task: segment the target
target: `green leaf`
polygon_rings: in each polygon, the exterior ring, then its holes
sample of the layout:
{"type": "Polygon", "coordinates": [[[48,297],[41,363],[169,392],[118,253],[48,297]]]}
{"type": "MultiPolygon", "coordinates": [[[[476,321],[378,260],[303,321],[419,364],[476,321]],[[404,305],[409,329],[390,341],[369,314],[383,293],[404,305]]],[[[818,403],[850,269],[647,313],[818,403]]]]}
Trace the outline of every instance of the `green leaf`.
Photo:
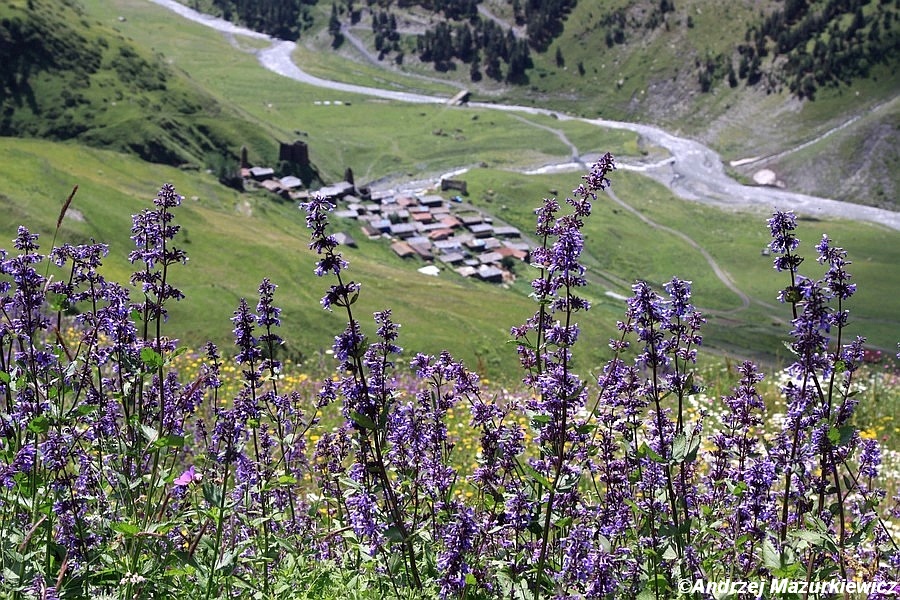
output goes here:
{"type": "Polygon", "coordinates": [[[391,526],[385,530],[385,537],[390,540],[394,542],[401,543],[405,541],[405,540],[399,528],[395,526],[391,526]]]}
{"type": "Polygon", "coordinates": [[[844,425],[846,426],[839,427],[838,430],[840,434],[839,441],[839,445],[844,446],[850,443],[854,436],[856,432],[856,428],[850,425],[844,425]]]}
{"type": "Polygon", "coordinates": [[[10,383],[11,379],[11,378],[10,374],[4,371],[0,371],[0,383],[6,384],[10,383]]]}
{"type": "Polygon", "coordinates": [[[364,429],[373,430],[377,429],[375,422],[369,417],[358,412],[354,411],[349,414],[351,420],[356,424],[364,429]]]}
{"type": "Polygon", "coordinates": [[[235,554],[232,550],[224,553],[220,560],[216,564],[214,570],[219,571],[224,570],[230,567],[234,563],[235,554]]]}
{"type": "Polygon", "coordinates": [[[221,503],[222,495],[221,489],[211,483],[206,483],[202,485],[203,498],[212,506],[218,507],[221,503]]]}
{"type": "Polygon", "coordinates": [[[185,437],[172,434],[158,439],[152,443],[152,448],[162,448],[166,447],[179,448],[184,448],[185,437]]]}
{"type": "Polygon", "coordinates": [[[764,565],[771,570],[776,570],[782,568],[781,556],[770,539],[765,539],[762,545],[762,556],[764,565]]]}
{"type": "Polygon", "coordinates": [[[567,516],[556,520],[555,524],[558,528],[562,529],[568,527],[572,524],[573,520],[572,516],[567,516]]]}
{"type": "Polygon", "coordinates": [[[526,462],[522,462],[521,465],[526,475],[549,491],[552,487],[551,482],[547,478],[532,467],[526,462]]]}
{"type": "Polygon", "coordinates": [[[685,460],[686,463],[690,463],[695,461],[700,447],[700,436],[696,435],[691,438],[688,448],[688,451],[685,460]]]}
{"type": "Polygon", "coordinates": [[[62,311],[69,307],[68,298],[65,294],[59,293],[51,293],[46,296],[51,310],[57,312],[62,311]]]}
{"type": "Polygon", "coordinates": [[[148,347],[141,348],[140,356],[141,360],[148,368],[155,369],[161,368],[164,364],[162,356],[152,348],[148,347]]]}
{"type": "Polygon", "coordinates": [[[687,438],[683,431],[674,436],[672,447],[672,459],[675,464],[683,462],[686,456],[687,448],[687,438]]]}
{"type": "Polygon", "coordinates": [[[140,424],[140,430],[143,436],[146,440],[152,444],[158,440],[159,436],[158,431],[154,428],[148,425],[144,424],[140,424]]]}
{"type": "Polygon", "coordinates": [[[803,540],[813,545],[819,545],[826,541],[827,537],[818,532],[807,530],[797,530],[797,531],[788,532],[790,536],[799,540],[803,540]]]}
{"type": "Polygon", "coordinates": [[[44,415],[39,415],[32,419],[29,423],[27,427],[29,431],[33,432],[38,434],[45,433],[49,430],[50,426],[50,422],[49,418],[44,415]]]}
{"type": "Polygon", "coordinates": [[[654,450],[644,441],[639,448],[637,453],[639,457],[648,457],[651,461],[659,463],[666,463],[666,460],[654,450]]]}
{"type": "Polygon", "coordinates": [[[7,567],[4,567],[2,571],[4,581],[8,582],[11,585],[17,583],[19,580],[19,575],[7,567]]]}
{"type": "Polygon", "coordinates": [[[93,404],[81,404],[75,411],[76,416],[85,416],[90,414],[96,411],[100,408],[99,405],[93,404]]]}
{"type": "Polygon", "coordinates": [[[594,431],[597,427],[595,424],[588,423],[577,426],[575,432],[582,435],[588,434],[594,431]]]}
{"type": "Polygon", "coordinates": [[[132,537],[136,535],[140,532],[140,528],[136,525],[126,522],[115,522],[110,526],[113,530],[123,534],[127,537],[132,537]]]}

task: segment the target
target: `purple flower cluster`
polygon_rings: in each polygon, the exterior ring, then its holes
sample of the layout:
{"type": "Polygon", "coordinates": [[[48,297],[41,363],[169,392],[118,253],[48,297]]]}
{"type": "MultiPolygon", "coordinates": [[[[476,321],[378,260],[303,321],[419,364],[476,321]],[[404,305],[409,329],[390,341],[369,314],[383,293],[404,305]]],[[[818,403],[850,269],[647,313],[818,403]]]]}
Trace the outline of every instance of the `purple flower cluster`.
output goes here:
{"type": "Polygon", "coordinates": [[[343,279],[348,266],[327,228],[331,203],[318,197],[304,205],[317,259],[315,274],[335,277],[321,305],[346,311],[347,326],[333,341],[336,375],[287,390],[275,283],[263,278],[255,305],[242,298],[231,316],[235,348],[225,357],[209,342],[191,379],[177,372],[178,344],[161,335],[166,303],[181,296],[169,283],[169,268],[187,258],[171,244],[178,230],[171,212],[182,200],[168,184],[161,189],[151,209],[134,217],[132,261],[144,264],[131,283],[140,283],[145,302],[134,305],[127,289],[101,276],[104,244],[64,245],[41,256],[35,235],[20,227],[13,256],[0,250],[0,536],[15,541],[15,552],[0,550],[0,583],[41,598],[117,593],[129,597],[233,597],[258,586],[257,596],[277,595],[297,565],[328,560],[380,595],[438,594],[442,597],[608,598],[676,595],[678,580],[723,579],[736,572],[751,581],[784,574],[813,581],[835,578],[899,579],[900,553],[882,519],[900,517],[900,494],[886,508],[877,481],[886,461],[878,441],[861,437],[854,426],[865,340],[847,338],[848,302],[855,292],[846,252],[824,237],[815,249],[826,274],[817,280],[802,274],[795,217],[777,212],[769,222],[776,270],[789,273],[790,283],[778,296],[791,308],[790,346],[795,356],[783,386],[784,418],[774,423],[763,399],[761,371],[749,360],[737,366],[734,387],[718,401],[722,416],[693,411],[705,383],[695,365],[705,319],[693,305],[691,282],[675,278],[660,284],[637,280],[595,387],[579,376],[593,367],[576,361],[587,272],[581,261],[587,221],[615,163],[605,154],[564,204],[548,198],[536,214],[542,243],[534,252],[536,312],[512,332],[523,370],[524,391],[487,387],[448,352],[405,359],[391,310],[376,311],[371,331],[354,316],[360,287],[343,279]],[[468,406],[468,424],[480,442],[475,449],[457,435],[459,407],[468,406]],[[317,412],[339,402],[343,422],[322,426],[317,412]],[[231,360],[239,375],[230,382],[223,367],[231,360]],[[49,257],[53,278],[37,272],[49,257]],[[142,310],[140,328],[131,314],[142,310]]]}
{"type": "Polygon", "coordinates": [[[187,262],[187,256],[184,251],[169,244],[180,230],[180,226],[173,224],[174,215],[170,210],[180,205],[183,198],[170,183],[162,186],[153,202],[155,209],[146,209],[133,217],[132,238],[137,248],[129,254],[130,263],[143,262],[144,268],[133,273],[131,279],[132,286],[140,282],[145,301],[141,306],[148,320],[163,320],[167,315],[164,305],[167,300],[180,300],[184,298],[184,294],[168,282],[168,268],[174,264],[187,262]]]}

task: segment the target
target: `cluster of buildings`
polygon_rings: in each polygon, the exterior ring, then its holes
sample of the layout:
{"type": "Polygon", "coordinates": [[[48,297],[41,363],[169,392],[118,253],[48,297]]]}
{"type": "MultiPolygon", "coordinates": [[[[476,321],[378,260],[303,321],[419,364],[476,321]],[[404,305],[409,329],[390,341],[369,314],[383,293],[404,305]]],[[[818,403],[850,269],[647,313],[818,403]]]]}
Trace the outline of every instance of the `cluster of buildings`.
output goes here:
{"type": "MultiPolygon", "coordinates": [[[[305,189],[301,180],[293,176],[277,177],[273,168],[249,165],[245,148],[241,148],[241,176],[245,187],[261,187],[288,200],[304,202],[313,194],[321,195],[335,203],[335,216],[358,221],[362,233],[372,239],[381,238],[389,241],[394,252],[402,258],[418,258],[427,263],[418,271],[436,276],[443,269],[451,269],[463,276],[499,283],[510,282],[514,279],[513,268],[517,261],[529,261],[531,248],[515,227],[494,223],[491,217],[464,205],[460,196],[454,196],[451,202],[438,195],[417,195],[404,192],[374,191],[364,188],[358,189],[352,181],[352,172],[348,169],[345,181],[324,187],[315,193],[305,189]]],[[[308,166],[308,148],[302,140],[289,144],[281,143],[280,160],[308,166]]],[[[465,181],[443,180],[441,188],[466,192],[465,181]]],[[[342,234],[339,241],[352,247],[355,243],[350,235],[342,234]]]]}
{"type": "Polygon", "coordinates": [[[529,261],[530,248],[516,227],[494,224],[493,219],[475,209],[463,207],[459,195],[451,202],[438,195],[418,195],[388,191],[375,191],[361,193],[350,182],[342,182],[321,189],[316,193],[333,201],[336,205],[335,216],[358,221],[362,233],[372,239],[380,238],[389,240],[392,251],[402,258],[419,258],[426,263],[421,272],[437,275],[442,268],[451,269],[465,277],[473,277],[490,282],[510,282],[515,278],[511,268],[517,261],[529,261]]]}
{"type": "Polygon", "coordinates": [[[304,189],[302,179],[292,175],[281,177],[276,176],[273,168],[257,166],[255,167],[241,167],[241,174],[245,189],[249,187],[259,187],[281,196],[286,199],[298,201],[305,201],[310,193],[304,189]]]}

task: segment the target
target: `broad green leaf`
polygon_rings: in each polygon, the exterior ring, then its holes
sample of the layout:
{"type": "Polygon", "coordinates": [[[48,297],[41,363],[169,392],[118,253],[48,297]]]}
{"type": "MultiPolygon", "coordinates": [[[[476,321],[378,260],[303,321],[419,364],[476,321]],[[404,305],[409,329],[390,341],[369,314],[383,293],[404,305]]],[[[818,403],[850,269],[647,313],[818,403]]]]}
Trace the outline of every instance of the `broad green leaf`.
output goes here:
{"type": "Polygon", "coordinates": [[[549,490],[552,486],[550,481],[542,474],[537,471],[526,462],[522,462],[521,464],[524,471],[530,478],[545,488],[549,490]]]}
{"type": "Polygon", "coordinates": [[[217,486],[210,483],[206,483],[202,485],[202,490],[204,498],[211,506],[217,507],[221,504],[222,494],[221,489],[217,486]]]}
{"type": "Polygon", "coordinates": [[[355,411],[350,413],[350,419],[355,423],[364,429],[373,430],[377,429],[375,422],[369,417],[358,412],[355,411]]]}
{"type": "Polygon", "coordinates": [[[99,405],[93,404],[81,404],[75,411],[77,416],[85,416],[90,414],[96,411],[100,408],[99,405]]]}
{"type": "Polygon", "coordinates": [[[393,526],[385,529],[385,537],[390,540],[394,542],[400,543],[405,541],[403,536],[401,532],[397,526],[393,526]]]}
{"type": "Polygon", "coordinates": [[[781,556],[770,539],[765,539],[762,545],[762,556],[764,565],[768,568],[772,570],[780,569],[782,566],[781,556]]]}
{"type": "Polygon", "coordinates": [[[162,367],[164,363],[161,355],[153,349],[149,347],[141,348],[140,357],[143,363],[148,367],[154,369],[162,367]]]}
{"type": "Polygon", "coordinates": [[[152,443],[153,448],[162,448],[166,447],[179,448],[184,448],[185,439],[184,436],[179,436],[173,434],[160,438],[152,443]]]}
{"type": "Polygon", "coordinates": [[[654,450],[644,441],[639,448],[637,453],[639,457],[648,457],[651,461],[659,463],[666,463],[666,460],[654,450]]]}
{"type": "Polygon", "coordinates": [[[116,522],[111,525],[111,527],[113,530],[123,534],[127,537],[132,537],[136,535],[140,532],[140,528],[138,526],[128,522],[116,522]]]}
{"type": "Polygon", "coordinates": [[[672,445],[672,461],[677,464],[683,462],[685,458],[687,450],[687,440],[684,432],[680,432],[674,437],[672,445]]]}
{"type": "Polygon", "coordinates": [[[140,430],[143,436],[146,440],[152,444],[159,438],[159,434],[156,429],[146,424],[140,424],[140,430]]]}
{"type": "Polygon", "coordinates": [[[44,415],[39,415],[34,418],[29,422],[28,426],[28,430],[34,433],[45,433],[49,430],[50,426],[50,420],[44,415]]]}

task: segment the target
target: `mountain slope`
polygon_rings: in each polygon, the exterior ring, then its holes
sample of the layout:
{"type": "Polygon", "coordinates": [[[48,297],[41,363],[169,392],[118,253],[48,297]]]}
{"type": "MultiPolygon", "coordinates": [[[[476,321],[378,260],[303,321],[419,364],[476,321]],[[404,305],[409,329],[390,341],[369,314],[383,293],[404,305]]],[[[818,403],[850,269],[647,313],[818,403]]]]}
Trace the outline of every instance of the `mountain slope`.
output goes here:
{"type": "Polygon", "coordinates": [[[238,149],[245,143],[252,154],[273,161],[278,148],[272,133],[260,124],[252,124],[196,86],[181,73],[102,24],[89,20],[76,0],[12,0],[0,6],[0,63],[5,65],[0,87],[0,135],[59,140],[76,140],[90,146],[127,151],[149,161],[174,165],[215,166],[223,161],[236,162],[238,149]]]}
{"type": "MultiPolygon", "coordinates": [[[[720,151],[726,161],[777,155],[810,142],[836,127],[844,127],[840,146],[831,150],[827,164],[807,153],[747,166],[737,171],[750,178],[759,167],[773,170],[780,181],[793,190],[895,209],[899,139],[892,111],[870,112],[900,96],[900,8],[895,3],[872,0],[807,0],[721,2],[717,0],[616,0],[569,3],[551,41],[533,47],[522,85],[505,85],[505,73],[472,81],[472,72],[477,67],[484,71],[484,58],[464,61],[455,45],[463,39],[456,32],[469,21],[459,18],[449,29],[441,25],[447,12],[426,2],[384,2],[339,13],[345,28],[380,57],[386,71],[447,79],[472,88],[474,99],[495,98],[506,102],[546,106],[575,114],[658,124],[699,139],[720,151]],[[423,35],[446,40],[447,52],[457,53],[434,70],[436,62],[421,59],[419,41],[423,35]],[[385,47],[379,27],[387,14],[398,25],[399,39],[385,47]],[[446,35],[431,34],[442,26],[446,35]]],[[[498,24],[511,37],[528,38],[527,20],[507,0],[483,0],[477,4],[479,20],[498,24]]],[[[332,36],[311,34],[301,38],[303,44],[320,52],[334,52],[332,36]]],[[[347,43],[336,51],[349,60],[368,61],[347,43]]],[[[433,42],[426,47],[433,55],[433,42]]]]}
{"type": "MultiPolygon", "coordinates": [[[[259,68],[252,41],[230,38],[174,17],[169,12],[145,0],[90,0],[87,14],[135,37],[136,50],[149,57],[165,39],[165,62],[177,65],[200,90],[214,98],[225,98],[252,122],[301,135],[310,142],[310,152],[339,175],[347,165],[372,177],[398,173],[412,177],[486,158],[497,170],[475,169],[467,175],[471,202],[528,230],[533,222],[533,208],[545,194],[573,188],[579,175],[528,176],[501,170],[538,160],[557,160],[571,148],[547,130],[569,137],[582,152],[609,149],[634,156],[641,150],[633,138],[547,116],[524,118],[471,108],[386,103],[350,94],[334,94],[297,83],[259,68]],[[128,21],[116,23],[116,14],[126,15],[128,21]]],[[[0,230],[8,241],[18,222],[33,226],[48,241],[60,203],[77,182],[81,187],[59,241],[108,240],[114,245],[108,269],[118,277],[127,276],[128,215],[143,206],[163,181],[172,181],[188,199],[179,216],[191,262],[175,276],[190,300],[173,308],[172,332],[196,343],[211,337],[227,345],[230,313],[240,296],[251,298],[261,277],[270,276],[280,287],[280,302],[285,308],[286,335],[296,351],[310,357],[329,345],[342,320],[318,309],[318,299],[327,283],[312,276],[307,232],[297,207],[267,194],[238,194],[217,184],[210,175],[153,165],[119,154],[88,149],[76,142],[64,144],[1,138],[0,153],[9,159],[0,165],[5,219],[0,230]]],[[[774,290],[779,284],[768,258],[758,256],[767,239],[762,214],[728,213],[679,200],[645,177],[623,172],[614,174],[614,193],[638,213],[601,200],[587,246],[590,270],[614,283],[610,290],[623,295],[638,276],[657,285],[674,275],[694,279],[698,304],[720,314],[704,341],[719,351],[770,358],[783,332],[783,307],[772,306],[774,290]],[[755,301],[751,311],[735,312],[735,299],[712,275],[697,249],[664,227],[690,237],[707,250],[755,301]],[[644,216],[658,225],[649,229],[644,216]]],[[[512,291],[460,279],[451,273],[435,279],[419,275],[379,241],[360,240],[360,249],[351,251],[352,277],[365,285],[360,307],[365,312],[393,305],[407,349],[434,352],[446,347],[493,372],[513,373],[514,352],[505,346],[509,328],[532,312],[535,306],[526,298],[528,271],[525,267],[512,291]]],[[[822,221],[804,225],[804,241],[826,232],[847,247],[856,262],[859,286],[867,290],[854,305],[854,316],[874,345],[887,348],[894,344],[897,279],[896,233],[872,225],[822,221]]],[[[623,310],[622,302],[599,287],[591,291],[594,308],[584,318],[585,345],[591,349],[589,369],[603,360],[607,340],[623,310]]]]}

